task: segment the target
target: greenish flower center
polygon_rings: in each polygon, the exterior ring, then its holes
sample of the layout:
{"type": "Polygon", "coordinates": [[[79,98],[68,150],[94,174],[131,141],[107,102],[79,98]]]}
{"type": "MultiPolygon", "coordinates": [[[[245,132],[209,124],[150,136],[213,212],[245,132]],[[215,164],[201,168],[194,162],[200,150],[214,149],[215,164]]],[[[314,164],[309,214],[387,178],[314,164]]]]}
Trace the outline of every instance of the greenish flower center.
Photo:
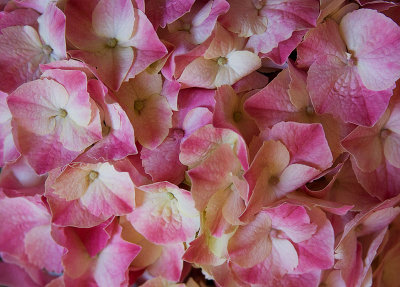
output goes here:
{"type": "Polygon", "coordinates": [[[237,122],[241,121],[241,120],[243,116],[243,115],[240,111],[236,111],[235,113],[234,111],[233,118],[235,122],[237,122]]]}
{"type": "Polygon", "coordinates": [[[68,114],[68,113],[65,109],[61,109],[60,108],[59,113],[58,115],[63,118],[65,118],[68,114]]]}
{"type": "Polygon", "coordinates": [[[271,176],[269,179],[268,183],[273,186],[277,185],[280,181],[279,177],[275,176],[271,176]]]}
{"type": "Polygon", "coordinates": [[[115,48],[117,46],[118,42],[119,41],[115,38],[110,38],[107,42],[107,46],[110,48],[115,48]]]}
{"type": "Polygon", "coordinates": [[[144,101],[142,100],[138,100],[134,102],[134,107],[135,111],[139,112],[143,110],[144,106],[144,101]]]}
{"type": "Polygon", "coordinates": [[[222,66],[227,64],[228,60],[226,57],[219,57],[217,60],[218,65],[222,66]]]}
{"type": "Polygon", "coordinates": [[[88,176],[90,181],[93,181],[98,178],[99,174],[97,171],[92,170],[90,171],[88,176]]]}

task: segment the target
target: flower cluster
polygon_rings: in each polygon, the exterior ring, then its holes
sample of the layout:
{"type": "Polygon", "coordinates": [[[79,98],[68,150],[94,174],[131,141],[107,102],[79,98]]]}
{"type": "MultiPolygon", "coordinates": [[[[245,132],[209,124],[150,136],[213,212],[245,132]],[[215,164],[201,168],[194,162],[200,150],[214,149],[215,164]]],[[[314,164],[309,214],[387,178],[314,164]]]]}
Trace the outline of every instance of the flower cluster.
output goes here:
{"type": "Polygon", "coordinates": [[[220,287],[334,287],[399,286],[400,249],[400,4],[396,1],[374,0],[9,0],[1,0],[0,8],[0,285],[20,287],[131,286],[158,287],[200,287],[211,282],[220,287]]]}

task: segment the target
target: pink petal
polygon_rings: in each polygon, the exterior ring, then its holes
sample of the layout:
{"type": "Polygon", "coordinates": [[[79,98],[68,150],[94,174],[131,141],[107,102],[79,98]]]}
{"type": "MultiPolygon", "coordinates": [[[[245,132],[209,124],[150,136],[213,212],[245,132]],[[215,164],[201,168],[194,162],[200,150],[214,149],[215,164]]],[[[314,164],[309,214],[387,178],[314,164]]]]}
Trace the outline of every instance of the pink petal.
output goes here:
{"type": "Polygon", "coordinates": [[[317,59],[310,68],[307,83],[311,99],[317,113],[328,113],[340,118],[344,121],[366,126],[371,126],[375,124],[387,107],[392,93],[391,89],[377,92],[369,90],[364,87],[358,74],[355,66],[349,66],[334,56],[326,56],[317,59]]]}
{"type": "Polygon", "coordinates": [[[228,128],[242,135],[244,139],[249,143],[253,137],[260,132],[255,124],[255,123],[243,109],[243,103],[246,99],[246,95],[239,96],[235,92],[230,86],[225,85],[217,89],[216,96],[216,104],[213,119],[213,123],[215,127],[224,128],[228,128]]]}
{"type": "Polygon", "coordinates": [[[317,227],[315,224],[310,222],[310,217],[304,207],[290,204],[284,204],[274,208],[270,208],[262,211],[268,214],[271,220],[272,228],[283,231],[293,242],[298,243],[309,239],[313,236],[316,231],[317,227]]]}
{"type": "Polygon", "coordinates": [[[0,239],[0,248],[1,252],[6,252],[14,256],[23,257],[25,252],[24,239],[27,233],[35,227],[50,224],[50,214],[42,203],[36,198],[26,197],[8,198],[4,198],[0,199],[0,218],[3,223],[0,226],[0,230],[2,235],[0,239]]]}
{"type": "Polygon", "coordinates": [[[37,160],[45,161],[54,168],[53,164],[58,161],[64,162],[68,160],[70,161],[69,156],[76,156],[76,153],[67,155],[69,151],[74,151],[79,153],[101,137],[101,130],[98,111],[96,106],[90,99],[86,89],[86,77],[84,73],[77,71],[47,70],[44,75],[53,78],[59,82],[53,80],[43,79],[27,83],[19,87],[8,99],[9,104],[11,111],[14,115],[14,119],[18,128],[17,135],[21,151],[26,153],[28,159],[37,172],[37,160]],[[48,143],[53,141],[52,150],[57,153],[66,154],[65,156],[60,156],[53,158],[37,158],[38,154],[31,152],[33,148],[39,153],[45,148],[48,143]],[[33,142],[43,142],[42,146],[32,144],[27,146],[26,138],[22,135],[26,133],[30,134],[33,129],[34,137],[33,142]],[[23,111],[28,108],[30,115],[23,111]],[[42,91],[39,96],[36,91],[42,91]],[[31,95],[30,101],[26,95],[31,95]],[[79,109],[75,108],[79,105],[79,109]]]}
{"type": "Polygon", "coordinates": [[[39,15],[36,11],[29,9],[19,9],[12,11],[8,12],[2,11],[0,14],[0,31],[5,28],[7,27],[14,26],[34,26],[37,21],[37,19],[39,15]]]}
{"type": "Polygon", "coordinates": [[[99,1],[97,0],[92,0],[84,2],[77,0],[71,0],[66,3],[65,12],[66,16],[68,20],[66,24],[66,36],[69,41],[75,46],[79,49],[90,50],[99,50],[104,42],[99,36],[95,34],[92,24],[92,13],[99,1]]]}
{"type": "Polygon", "coordinates": [[[12,26],[1,30],[2,34],[0,36],[0,48],[1,52],[0,63],[0,67],[3,72],[3,75],[0,80],[0,89],[5,92],[12,92],[19,86],[24,83],[39,78],[40,73],[39,68],[39,64],[50,62],[50,58],[48,54],[44,53],[42,43],[38,34],[35,29],[29,26],[12,26]],[[22,51],[17,54],[16,51],[22,51]]]}
{"type": "Polygon", "coordinates": [[[129,266],[132,261],[140,251],[140,246],[127,242],[121,238],[121,228],[115,221],[107,227],[111,237],[106,246],[94,257],[90,257],[77,233],[75,228],[54,228],[52,234],[56,241],[67,248],[68,252],[63,257],[63,264],[65,268],[64,275],[66,286],[86,286],[89,284],[96,284],[96,286],[119,286],[127,280],[127,271],[129,266]],[[116,258],[115,254],[120,254],[116,258]]]}
{"type": "Polygon", "coordinates": [[[280,281],[281,277],[295,269],[298,264],[298,256],[295,248],[288,240],[271,237],[272,249],[270,256],[268,256],[266,260],[250,268],[242,268],[237,265],[233,265],[233,270],[241,280],[251,284],[265,284],[265,282],[270,282],[271,284],[265,286],[276,286],[275,283],[280,281]]]}
{"type": "Polygon", "coordinates": [[[343,280],[346,282],[346,286],[354,286],[357,281],[361,275],[363,266],[362,257],[362,245],[358,242],[356,237],[353,232],[353,234],[349,234],[345,241],[344,241],[336,248],[335,253],[335,259],[339,260],[335,263],[335,269],[340,269],[343,280]]]}
{"type": "Polygon", "coordinates": [[[49,272],[61,273],[63,269],[61,262],[61,257],[64,253],[64,248],[55,243],[50,233],[52,227],[48,224],[34,227],[26,234],[24,242],[28,257],[31,263],[32,263],[41,269],[44,268],[49,272]]]}
{"type": "Polygon", "coordinates": [[[255,6],[252,1],[239,1],[230,1],[230,8],[227,13],[221,17],[221,23],[229,30],[233,32],[238,34],[239,37],[249,37],[255,34],[261,34],[267,30],[268,20],[264,15],[260,15],[259,10],[255,6]]]}
{"type": "Polygon", "coordinates": [[[30,166],[34,169],[37,174],[42,175],[51,170],[58,167],[63,167],[68,164],[79,155],[81,151],[71,151],[63,147],[62,144],[54,144],[58,143],[57,138],[53,135],[39,136],[22,129],[14,130],[14,136],[17,142],[18,147],[27,160],[30,166]]]}
{"type": "Polygon", "coordinates": [[[167,80],[169,79],[165,79],[162,90],[161,94],[165,96],[167,98],[168,102],[172,109],[172,110],[177,111],[178,109],[178,94],[181,87],[181,85],[176,81],[175,80],[171,81],[167,80]]]}
{"type": "Polygon", "coordinates": [[[251,267],[264,261],[270,254],[272,247],[271,239],[268,235],[271,229],[271,219],[267,213],[259,212],[249,224],[239,227],[229,241],[228,246],[228,252],[231,260],[242,267],[251,267]]]}
{"type": "Polygon", "coordinates": [[[107,218],[113,215],[122,215],[130,213],[134,206],[134,186],[128,173],[116,171],[114,167],[107,162],[102,164],[94,164],[82,165],[78,167],[67,167],[64,171],[56,180],[52,186],[55,190],[54,193],[69,201],[76,199],[80,199],[82,205],[86,207],[93,215],[107,218]],[[73,191],[71,192],[71,185],[73,191]]]}
{"type": "Polygon", "coordinates": [[[102,109],[104,113],[103,125],[103,139],[98,142],[90,149],[77,159],[77,161],[82,161],[93,162],[98,160],[102,161],[115,160],[119,160],[126,157],[128,155],[137,153],[137,149],[135,143],[134,131],[127,115],[120,105],[107,94],[107,89],[100,81],[94,80],[90,80],[88,83],[88,91],[92,97],[102,109]]]}
{"type": "Polygon", "coordinates": [[[212,196],[207,203],[205,210],[206,217],[203,223],[209,231],[212,236],[219,237],[223,236],[225,233],[229,233],[232,227],[232,225],[236,225],[241,223],[238,219],[241,213],[244,211],[245,207],[244,201],[241,197],[240,190],[239,191],[233,183],[231,186],[225,189],[221,189],[215,192],[212,196]]]}
{"type": "Polygon", "coordinates": [[[283,120],[294,120],[296,115],[297,109],[291,102],[288,96],[287,91],[290,81],[289,73],[288,70],[284,70],[264,88],[252,96],[245,102],[244,107],[251,117],[255,118],[256,121],[260,128],[265,128],[270,126],[283,120]]]}
{"type": "Polygon", "coordinates": [[[250,37],[247,47],[252,48],[257,53],[259,52],[266,53],[270,52],[273,48],[277,47],[279,43],[290,38],[293,32],[293,31],[308,28],[315,26],[318,15],[318,2],[311,0],[297,0],[289,3],[284,1],[278,1],[267,3],[261,8],[260,13],[268,19],[267,29],[265,33],[258,35],[254,35],[250,37]]]}
{"type": "Polygon", "coordinates": [[[216,76],[218,72],[218,64],[214,61],[205,59],[201,57],[191,62],[184,70],[178,81],[182,83],[188,87],[215,88],[214,82],[216,76]]]}
{"type": "Polygon", "coordinates": [[[147,174],[151,175],[154,182],[163,181],[168,181],[175,184],[179,184],[183,181],[186,168],[179,160],[180,144],[184,135],[182,130],[178,129],[171,129],[169,134],[164,141],[156,148],[152,150],[143,147],[141,153],[142,164],[147,174]]]}
{"type": "Polygon", "coordinates": [[[146,281],[144,284],[140,285],[142,287],[185,287],[186,285],[182,283],[178,284],[175,284],[170,282],[162,277],[157,277],[146,281]]]}
{"type": "Polygon", "coordinates": [[[24,8],[33,9],[39,12],[40,13],[44,13],[45,10],[50,1],[51,0],[15,0],[11,1],[8,1],[8,5],[3,9],[7,10],[9,9],[24,8]]]}
{"type": "Polygon", "coordinates": [[[227,143],[232,146],[235,154],[239,159],[244,169],[247,170],[248,166],[247,153],[247,148],[243,139],[236,133],[227,129],[219,129],[215,128],[211,125],[207,125],[200,128],[181,144],[180,161],[191,168],[201,163],[206,156],[208,154],[218,145],[227,143]]]}
{"type": "Polygon", "coordinates": [[[7,101],[14,120],[19,126],[28,130],[38,135],[47,135],[54,131],[56,124],[56,118],[60,109],[64,109],[67,104],[69,99],[69,95],[63,86],[55,81],[53,80],[44,79],[40,80],[36,80],[20,86],[16,91],[9,96],[7,101]]]}
{"type": "Polygon", "coordinates": [[[207,270],[206,272],[211,275],[212,275],[215,282],[221,286],[233,286],[231,287],[249,286],[238,278],[238,277],[233,271],[229,263],[227,262],[218,266],[210,266],[207,270]]]}
{"type": "Polygon", "coordinates": [[[39,28],[39,33],[42,40],[53,50],[51,54],[52,57],[58,60],[66,58],[66,51],[65,28],[65,16],[61,10],[57,8],[55,4],[53,3],[47,6],[43,14],[38,18],[39,28]]]}
{"type": "Polygon", "coordinates": [[[161,74],[152,75],[144,72],[142,73],[123,85],[117,94],[117,99],[126,112],[132,124],[135,131],[135,135],[140,143],[147,148],[152,149],[160,145],[167,136],[172,125],[171,121],[172,111],[165,97],[161,96],[162,83],[161,74]]]}
{"type": "Polygon", "coordinates": [[[68,201],[54,193],[54,189],[51,187],[57,177],[61,174],[61,169],[60,171],[54,170],[49,173],[49,177],[46,183],[46,192],[45,194],[51,210],[52,214],[52,222],[60,226],[74,226],[84,228],[89,228],[98,225],[108,219],[103,217],[98,217],[94,215],[84,206],[83,206],[79,200],[74,200],[68,201]]]}
{"type": "Polygon", "coordinates": [[[249,185],[250,192],[247,199],[249,202],[245,212],[240,219],[245,220],[249,219],[252,215],[258,213],[263,205],[268,202],[268,194],[271,193],[271,189],[275,186],[275,177],[277,178],[287,166],[290,160],[290,156],[288,151],[282,143],[278,141],[265,141],[262,145],[255,157],[249,169],[244,175],[249,185]]]}
{"type": "Polygon", "coordinates": [[[134,33],[128,43],[126,44],[134,47],[135,51],[135,60],[128,74],[128,78],[131,78],[145,70],[149,65],[165,56],[168,52],[165,46],[160,40],[157,35],[151,23],[143,12],[139,10],[135,10],[135,17],[137,21],[134,28],[134,33]],[[147,41],[143,41],[144,38],[147,41]]]}
{"type": "MultiPolygon", "coordinates": [[[[86,74],[80,71],[52,69],[53,70],[48,70],[43,73],[42,78],[47,78],[52,79],[56,81],[61,84],[65,88],[69,95],[68,103],[65,106],[66,111],[67,109],[68,114],[73,120],[76,124],[83,126],[89,124],[93,116],[93,110],[97,111],[97,109],[93,108],[93,103],[90,98],[87,91],[87,78],[86,74]]],[[[56,97],[56,94],[51,96],[56,97]]]]}
{"type": "Polygon", "coordinates": [[[240,93],[242,92],[249,91],[257,89],[261,89],[265,87],[268,84],[269,80],[265,75],[260,73],[256,71],[248,75],[237,82],[232,86],[236,93],[240,93]]]}
{"type": "Polygon", "coordinates": [[[96,226],[89,228],[75,228],[75,232],[82,242],[86,249],[88,253],[91,257],[94,257],[106,247],[111,236],[106,230],[106,228],[111,227],[113,218],[111,217],[106,221],[96,226]]]}
{"type": "Polygon", "coordinates": [[[201,107],[200,107],[189,110],[187,113],[182,124],[182,127],[185,133],[184,137],[184,141],[187,138],[198,129],[202,127],[212,123],[212,114],[209,110],[209,109],[201,107]]]}
{"type": "Polygon", "coordinates": [[[161,255],[163,251],[163,245],[157,245],[149,241],[142,235],[138,231],[134,229],[130,222],[125,217],[121,217],[119,223],[122,227],[122,238],[127,241],[138,245],[142,247],[141,251],[135,258],[131,264],[132,267],[139,269],[145,268],[149,266],[157,261],[161,255]]]}
{"type": "Polygon", "coordinates": [[[400,49],[400,27],[389,18],[373,10],[361,9],[345,15],[340,24],[340,29],[349,51],[357,58],[357,64],[358,72],[363,83],[367,89],[379,91],[391,88],[395,81],[400,78],[400,56],[394,52],[400,49]],[[377,70],[381,71],[378,73],[374,72],[377,70]]]}
{"type": "Polygon", "coordinates": [[[226,252],[226,248],[230,235],[225,235],[220,238],[216,238],[209,235],[203,233],[197,237],[197,238],[190,242],[190,245],[183,255],[182,259],[187,262],[205,265],[210,265],[217,266],[222,264],[227,261],[224,257],[226,252]]]}
{"type": "Polygon", "coordinates": [[[283,122],[277,124],[271,129],[270,138],[274,140],[279,140],[283,142],[289,151],[291,157],[290,159],[290,163],[300,163],[309,165],[322,170],[326,169],[332,165],[332,155],[326,140],[322,125],[318,124],[303,124],[292,122],[283,122]],[[301,141],[301,146],[298,145],[301,141]]]}
{"type": "Polygon", "coordinates": [[[319,58],[328,55],[336,56],[340,59],[345,59],[346,45],[341,37],[338,24],[334,21],[328,18],[326,21],[320,24],[315,28],[308,31],[303,42],[299,45],[297,50],[298,52],[297,62],[300,67],[310,67],[313,62],[319,58]]]}
{"type": "Polygon", "coordinates": [[[15,264],[6,263],[4,262],[0,262],[0,284],[7,286],[33,287],[39,287],[40,285],[33,281],[29,274],[22,268],[15,264]]]}
{"type": "Polygon", "coordinates": [[[117,229],[114,235],[113,235],[106,248],[103,249],[98,258],[96,264],[96,268],[93,273],[93,276],[99,286],[118,286],[126,280],[126,271],[132,261],[137,255],[140,252],[141,248],[140,246],[127,242],[121,238],[121,227],[117,226],[117,229]],[[118,257],[114,256],[119,253],[118,257]]]}
{"type": "MultiPolygon", "coordinates": [[[[358,127],[349,134],[341,143],[343,147],[353,155],[356,161],[358,166],[364,171],[372,171],[378,168],[382,163],[384,159],[383,150],[383,146],[382,141],[380,137],[380,131],[381,127],[385,120],[383,122],[379,121],[374,127],[370,128],[362,127],[358,127]]],[[[386,119],[388,115],[386,113],[382,118],[386,119]]]]}
{"type": "Polygon", "coordinates": [[[112,49],[104,49],[95,53],[82,50],[77,50],[69,51],[70,55],[74,58],[82,60],[89,65],[93,67],[92,70],[94,73],[98,74],[100,79],[112,89],[117,91],[127,76],[127,74],[131,67],[134,60],[134,53],[131,47],[123,47],[117,46],[112,49]]]}
{"type": "Polygon", "coordinates": [[[171,1],[158,0],[156,1],[146,1],[146,8],[149,12],[147,14],[150,21],[152,22],[155,29],[159,26],[163,28],[168,24],[169,24],[176,20],[186,13],[190,11],[192,6],[195,1],[194,0],[186,1],[179,0],[171,1]]]}
{"type": "Polygon", "coordinates": [[[269,58],[274,62],[279,65],[283,65],[286,61],[287,63],[288,58],[292,52],[293,52],[303,39],[304,35],[306,34],[306,30],[302,30],[298,31],[294,31],[290,38],[284,41],[280,42],[278,46],[273,49],[272,51],[264,55],[269,58]]]}
{"type": "Polygon", "coordinates": [[[110,38],[114,38],[120,41],[126,41],[130,39],[132,35],[134,27],[134,9],[131,1],[127,0],[118,0],[114,1],[110,0],[100,0],[97,4],[93,11],[92,16],[92,23],[93,29],[96,34],[101,37],[110,38]]]}
{"type": "Polygon", "coordinates": [[[238,174],[241,169],[241,165],[231,148],[228,144],[221,144],[212,152],[208,156],[201,164],[196,167],[189,170],[188,172],[192,185],[191,192],[196,205],[196,208],[201,211],[207,206],[207,203],[210,199],[217,191],[226,189],[232,184],[232,175],[238,174]]]}
{"type": "Polygon", "coordinates": [[[335,239],[334,235],[334,231],[330,222],[326,217],[326,216],[319,208],[313,208],[309,213],[311,222],[317,226],[317,229],[310,239],[297,243],[297,249],[299,256],[299,264],[295,271],[301,273],[309,272],[315,270],[328,269],[333,267],[334,261],[334,243],[335,239]]]}
{"type": "Polygon", "coordinates": [[[167,245],[163,246],[161,255],[157,261],[147,268],[148,272],[154,276],[161,276],[167,280],[176,282],[180,280],[181,275],[183,267],[183,263],[182,259],[181,259],[185,251],[184,247],[182,243],[171,245],[167,245]]]}
{"type": "Polygon", "coordinates": [[[364,189],[371,195],[383,200],[390,198],[399,194],[400,178],[396,175],[399,173],[400,169],[393,166],[386,160],[379,167],[373,171],[369,172],[364,172],[359,168],[357,166],[356,162],[352,159],[352,164],[354,172],[358,180],[364,189]]]}
{"type": "Polygon", "coordinates": [[[20,157],[14,163],[9,163],[3,167],[0,176],[0,187],[5,194],[10,197],[14,197],[23,195],[28,196],[32,196],[36,194],[44,194],[44,184],[47,177],[46,175],[39,176],[36,173],[24,157],[20,157]]]}
{"type": "Polygon", "coordinates": [[[226,84],[228,85],[232,85],[239,80],[255,71],[261,67],[261,60],[256,54],[249,51],[233,51],[227,55],[227,62],[226,66],[220,67],[215,79],[215,86],[218,87],[226,84]]]}
{"type": "Polygon", "coordinates": [[[12,135],[11,124],[11,120],[12,116],[7,103],[7,94],[0,91],[0,151],[0,167],[3,167],[7,162],[16,160],[20,154],[15,145],[14,140],[12,135]]]}
{"type": "Polygon", "coordinates": [[[397,168],[400,168],[400,135],[395,133],[393,133],[387,137],[384,143],[384,151],[385,157],[391,165],[392,165],[397,168]]]}
{"type": "Polygon", "coordinates": [[[198,213],[194,208],[194,202],[189,192],[185,191],[170,183],[166,182],[162,182],[144,186],[136,190],[136,207],[131,214],[128,215],[127,218],[137,230],[153,243],[160,244],[176,243],[189,240],[193,238],[199,226],[199,217],[198,213]]]}

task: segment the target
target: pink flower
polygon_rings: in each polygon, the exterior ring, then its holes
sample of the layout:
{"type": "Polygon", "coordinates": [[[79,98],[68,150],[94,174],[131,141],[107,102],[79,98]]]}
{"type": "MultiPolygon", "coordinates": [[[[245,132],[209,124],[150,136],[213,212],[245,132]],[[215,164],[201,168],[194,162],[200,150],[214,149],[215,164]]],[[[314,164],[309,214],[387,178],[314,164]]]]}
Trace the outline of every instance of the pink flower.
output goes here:
{"type": "Polygon", "coordinates": [[[12,116],[7,104],[7,99],[8,95],[0,91],[0,167],[3,167],[7,162],[16,160],[20,155],[20,154],[15,145],[13,137],[11,130],[12,130],[11,122],[12,116]]]}
{"type": "Polygon", "coordinates": [[[248,0],[244,1],[232,0],[230,3],[230,9],[227,14],[222,17],[222,24],[229,30],[233,32],[238,33],[239,37],[250,37],[246,47],[253,50],[257,53],[266,53],[270,52],[282,42],[289,39],[294,31],[314,27],[318,16],[318,1],[311,0],[281,1],[256,1],[248,0]]]}
{"type": "Polygon", "coordinates": [[[264,141],[261,147],[257,153],[249,169],[244,176],[249,184],[248,204],[244,213],[240,219],[243,220],[249,220],[252,216],[260,211],[263,206],[267,206],[291,192],[302,186],[332,164],[332,155],[327,144],[325,136],[321,125],[317,124],[303,124],[291,122],[282,122],[275,125],[271,130],[267,141],[264,141]]]}
{"type": "Polygon", "coordinates": [[[89,2],[73,1],[68,1],[66,8],[66,15],[70,19],[67,24],[67,37],[71,43],[79,49],[70,51],[71,56],[82,60],[91,66],[92,71],[109,87],[113,90],[118,90],[123,81],[133,77],[144,70],[148,66],[165,55],[167,51],[165,47],[158,38],[150,22],[143,12],[133,7],[132,1],[126,0],[120,0],[116,1],[106,0],[90,0],[89,2]]]}
{"type": "MultiPolygon", "coordinates": [[[[117,171],[113,165],[109,163],[99,163],[95,164],[74,164],[68,167],[59,175],[51,186],[52,189],[51,194],[65,201],[66,207],[69,202],[75,202],[94,216],[101,218],[105,220],[114,215],[124,215],[130,213],[134,207],[134,185],[128,173],[117,171]]],[[[68,213],[68,210],[63,211],[68,213]]]]}
{"type": "Polygon", "coordinates": [[[195,58],[183,71],[178,80],[180,82],[188,87],[199,87],[212,89],[226,84],[231,85],[257,69],[261,66],[261,60],[257,55],[244,49],[245,39],[237,37],[219,25],[215,27],[215,35],[210,45],[202,57],[195,58]]]}
{"type": "Polygon", "coordinates": [[[0,219],[2,223],[0,229],[2,236],[0,240],[0,250],[2,258],[5,262],[13,263],[24,269],[35,283],[42,286],[50,281],[48,275],[41,270],[44,269],[50,272],[61,273],[63,269],[61,262],[61,257],[64,252],[64,248],[56,243],[51,236],[51,216],[45,205],[41,202],[40,197],[26,197],[8,198],[4,197],[0,199],[0,219]]]}
{"type": "Polygon", "coordinates": [[[399,48],[400,28],[390,19],[375,11],[366,9],[361,9],[348,14],[341,20],[340,25],[329,19],[308,33],[304,42],[298,48],[299,55],[298,62],[301,66],[311,66],[308,75],[307,81],[311,99],[318,113],[329,113],[340,118],[344,121],[366,126],[373,126],[387,107],[395,81],[400,77],[400,67],[396,52],[399,48]]]}
{"type": "Polygon", "coordinates": [[[40,79],[23,84],[8,97],[7,101],[13,118],[12,121],[14,126],[13,135],[19,150],[27,159],[30,164],[39,175],[57,167],[62,167],[69,163],[75,158],[86,148],[101,138],[101,129],[98,109],[87,93],[87,82],[86,75],[79,71],[70,71],[54,69],[46,71],[40,79]]]}
{"type": "MultiPolygon", "coordinates": [[[[229,256],[233,263],[232,269],[242,281],[252,284],[268,284],[265,286],[274,286],[280,282],[290,281],[289,277],[299,275],[300,278],[321,270],[331,268],[333,264],[334,233],[330,222],[319,208],[308,210],[304,207],[288,203],[276,207],[264,209],[255,216],[253,220],[246,225],[239,227],[228,243],[228,250],[229,256]]],[[[313,281],[318,281],[318,276],[313,275],[313,281]]]]}
{"type": "Polygon", "coordinates": [[[246,100],[244,107],[246,112],[256,120],[257,124],[262,130],[268,128],[281,121],[294,121],[304,123],[318,123],[322,124],[328,143],[335,159],[344,150],[340,145],[340,140],[344,138],[353,127],[349,124],[344,124],[334,118],[330,115],[316,113],[307,88],[307,74],[296,68],[289,60],[288,68],[279,73],[277,77],[267,86],[246,100]]]}
{"type": "Polygon", "coordinates": [[[88,91],[91,97],[97,104],[101,112],[102,130],[103,138],[78,158],[77,161],[82,161],[95,163],[99,161],[103,162],[113,160],[119,160],[124,158],[129,155],[138,153],[135,142],[134,130],[126,113],[118,103],[109,95],[106,87],[99,81],[92,79],[88,83],[88,91]]]}
{"type": "Polygon", "coordinates": [[[161,95],[162,89],[162,79],[160,74],[151,74],[146,71],[144,71],[128,82],[123,84],[120,89],[116,94],[117,99],[127,114],[135,131],[135,135],[140,144],[147,148],[152,149],[160,145],[167,136],[172,125],[171,119],[172,115],[172,111],[166,98],[161,95]]]}
{"type": "Polygon", "coordinates": [[[150,241],[157,244],[166,244],[190,241],[194,236],[199,227],[199,213],[194,207],[193,199],[188,191],[180,189],[176,186],[167,182],[162,182],[143,186],[136,189],[135,208],[132,213],[126,217],[131,222],[135,229],[146,237],[150,241]]]}
{"type": "Polygon", "coordinates": [[[135,270],[140,270],[146,268],[146,271],[153,276],[160,276],[174,282],[179,281],[182,274],[184,262],[183,263],[182,257],[184,250],[184,244],[181,242],[163,245],[158,245],[149,241],[141,234],[136,230],[133,227],[125,218],[121,218],[120,224],[123,228],[122,233],[122,237],[126,240],[141,246],[141,250],[130,265],[135,270]]]}
{"type": "Polygon", "coordinates": [[[2,29],[0,36],[0,68],[4,73],[0,80],[0,90],[11,93],[20,85],[26,82],[40,78],[39,65],[53,61],[62,59],[66,57],[65,30],[65,15],[53,4],[49,4],[43,13],[37,20],[39,26],[37,30],[31,26],[10,26],[2,29]]]}
{"type": "Polygon", "coordinates": [[[146,1],[146,9],[148,12],[146,13],[149,19],[153,24],[153,25],[156,30],[160,25],[163,29],[167,24],[169,24],[173,22],[182,16],[190,11],[193,4],[196,0],[188,0],[190,1],[182,0],[176,0],[167,2],[158,0],[154,1],[146,1]]]}
{"type": "Polygon", "coordinates": [[[52,234],[56,241],[67,249],[67,253],[63,256],[62,260],[64,268],[64,280],[65,286],[82,286],[90,284],[94,284],[97,286],[126,286],[128,282],[127,273],[129,265],[140,251],[140,246],[126,241],[121,238],[121,228],[118,224],[118,222],[114,220],[89,229],[82,229],[71,227],[53,227],[52,234]]]}

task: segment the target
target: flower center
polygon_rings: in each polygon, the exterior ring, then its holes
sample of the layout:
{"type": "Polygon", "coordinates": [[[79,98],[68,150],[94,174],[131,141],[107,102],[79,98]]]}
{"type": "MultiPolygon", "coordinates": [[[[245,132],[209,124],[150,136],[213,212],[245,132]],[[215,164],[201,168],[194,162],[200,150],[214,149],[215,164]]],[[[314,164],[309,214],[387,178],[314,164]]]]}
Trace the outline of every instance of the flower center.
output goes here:
{"type": "Polygon", "coordinates": [[[50,55],[53,51],[53,49],[48,45],[44,45],[43,48],[43,50],[46,55],[50,55]]]}
{"type": "Polygon", "coordinates": [[[63,118],[65,118],[68,114],[68,112],[64,109],[60,109],[58,115],[63,118]]]}
{"type": "Polygon", "coordinates": [[[103,136],[107,136],[110,132],[111,131],[111,127],[109,125],[108,127],[106,123],[103,119],[102,130],[102,134],[103,136]]]}
{"type": "Polygon", "coordinates": [[[382,139],[386,139],[391,133],[392,132],[388,129],[385,128],[380,131],[380,136],[382,139]]]}
{"type": "Polygon", "coordinates": [[[241,120],[243,116],[241,112],[240,111],[236,111],[235,113],[234,111],[233,118],[235,122],[237,122],[241,121],[241,120]]]}
{"type": "Polygon", "coordinates": [[[115,38],[110,38],[107,42],[107,46],[110,48],[115,48],[117,46],[118,42],[119,41],[115,38]]]}
{"type": "Polygon", "coordinates": [[[181,27],[180,31],[183,31],[190,32],[191,26],[191,24],[189,23],[183,23],[182,27],[181,27]]]}
{"type": "Polygon", "coordinates": [[[277,185],[280,181],[279,177],[275,176],[271,176],[268,181],[269,184],[273,186],[277,185]]]}
{"type": "Polygon", "coordinates": [[[97,178],[98,178],[99,174],[97,171],[92,170],[90,171],[88,176],[90,181],[92,182],[93,181],[97,178]]]}
{"type": "Polygon", "coordinates": [[[219,57],[217,60],[218,65],[222,66],[227,64],[228,60],[226,57],[219,57]]]}
{"type": "Polygon", "coordinates": [[[309,116],[313,116],[315,113],[315,111],[313,107],[311,106],[307,106],[306,109],[306,114],[309,116]]]}
{"type": "Polygon", "coordinates": [[[266,0],[253,0],[253,4],[256,9],[260,11],[266,4],[266,0]]]}
{"type": "Polygon", "coordinates": [[[135,111],[139,112],[143,110],[144,106],[144,101],[142,100],[138,100],[134,102],[134,107],[135,111]]]}
{"type": "Polygon", "coordinates": [[[357,59],[354,55],[354,52],[350,50],[349,51],[349,52],[344,53],[346,54],[347,64],[351,66],[353,66],[357,65],[357,59]]]}
{"type": "Polygon", "coordinates": [[[167,192],[167,197],[168,195],[169,200],[171,200],[175,199],[175,197],[171,192],[167,192]]]}

